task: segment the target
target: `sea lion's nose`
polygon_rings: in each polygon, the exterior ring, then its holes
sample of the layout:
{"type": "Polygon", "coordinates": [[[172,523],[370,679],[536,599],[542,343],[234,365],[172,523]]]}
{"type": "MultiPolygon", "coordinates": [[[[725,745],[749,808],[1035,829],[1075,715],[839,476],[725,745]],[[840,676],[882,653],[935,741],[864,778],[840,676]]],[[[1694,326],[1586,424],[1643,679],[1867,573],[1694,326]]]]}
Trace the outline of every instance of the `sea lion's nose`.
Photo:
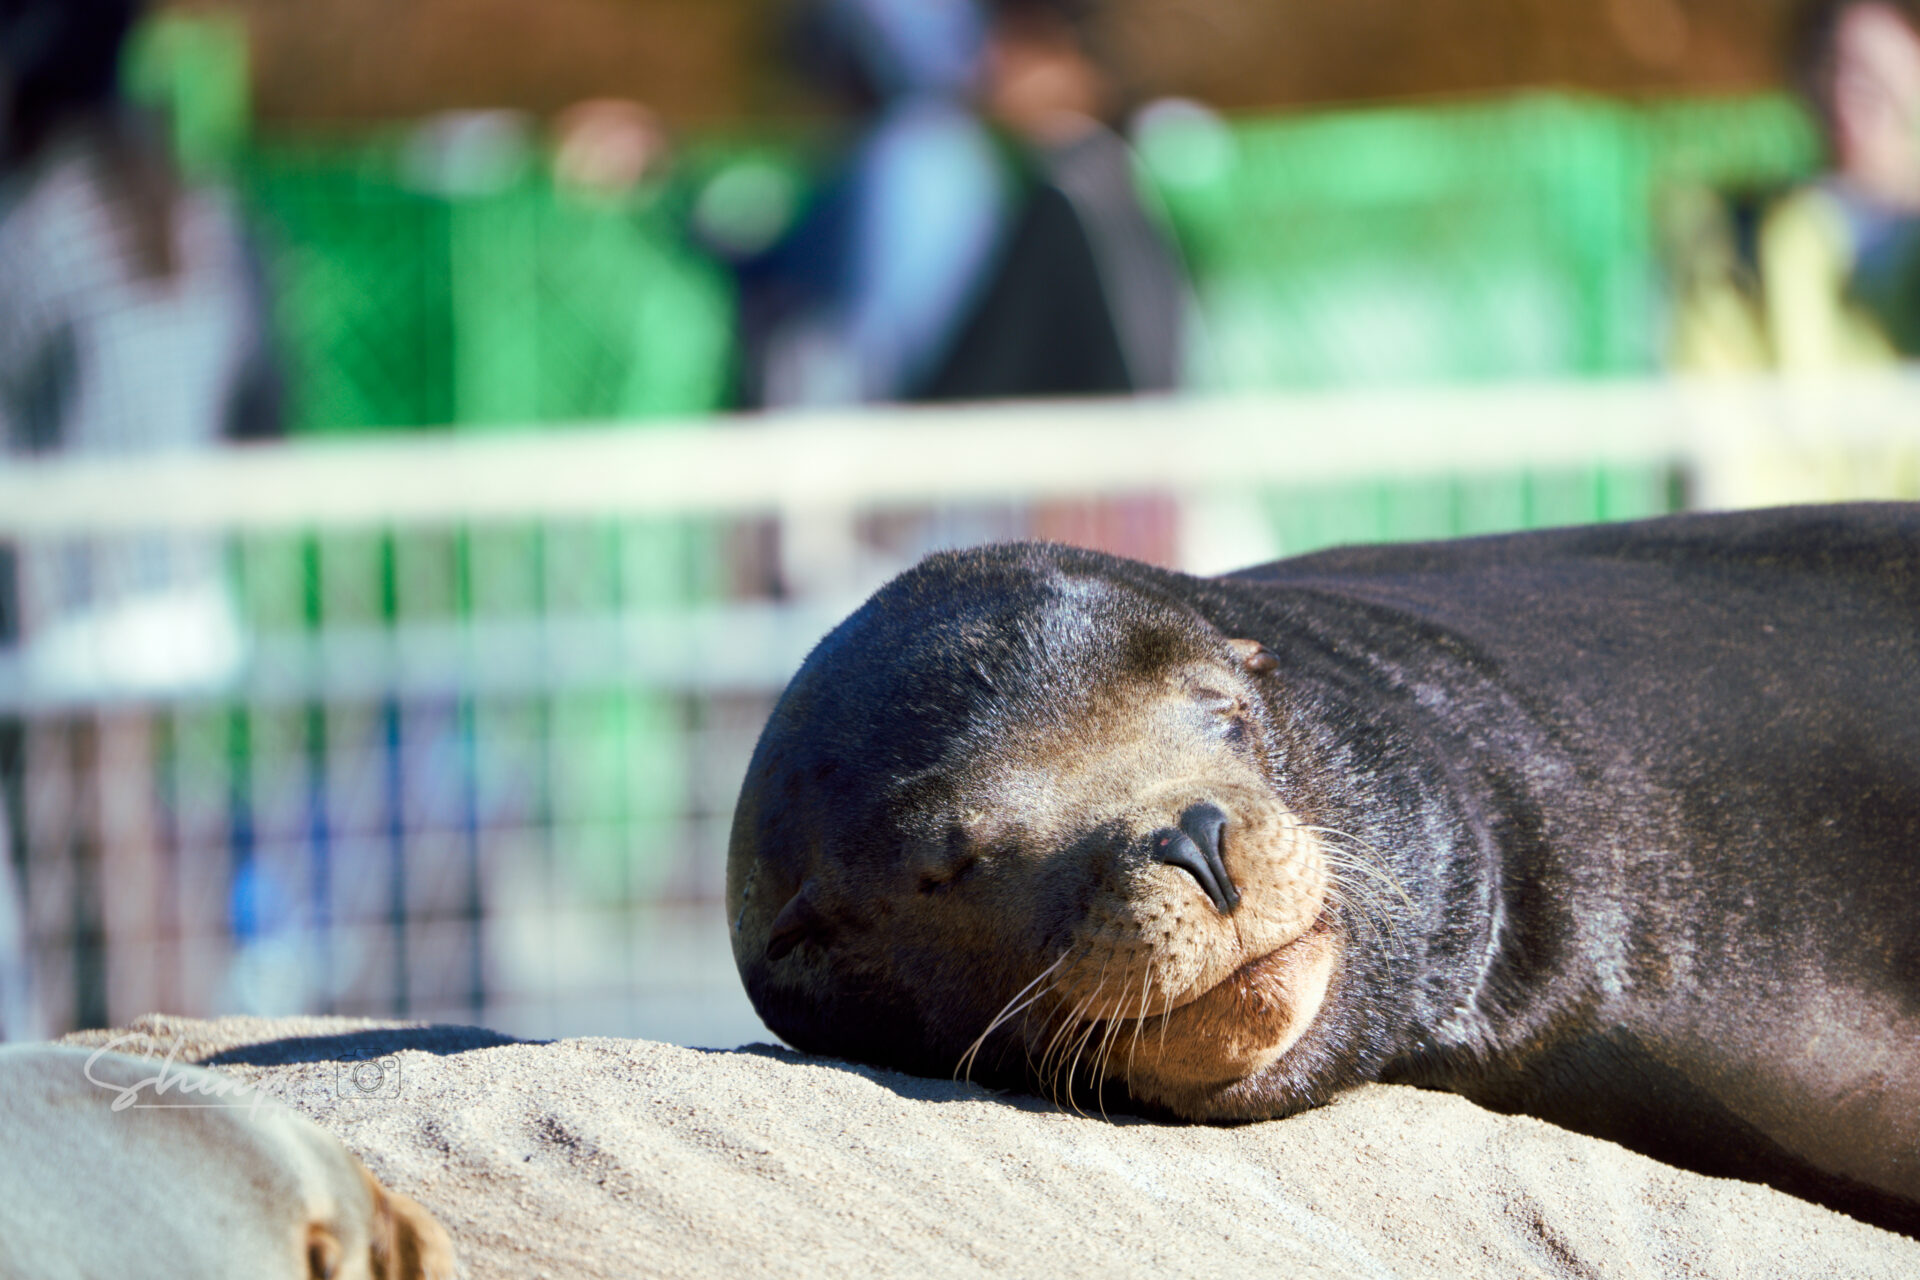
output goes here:
{"type": "Polygon", "coordinates": [[[1227,824],[1227,816],[1219,807],[1210,803],[1202,803],[1190,807],[1181,814],[1178,828],[1162,828],[1151,836],[1151,851],[1155,860],[1189,872],[1221,914],[1228,914],[1239,904],[1240,896],[1225,867],[1221,851],[1221,834],[1227,824]]]}

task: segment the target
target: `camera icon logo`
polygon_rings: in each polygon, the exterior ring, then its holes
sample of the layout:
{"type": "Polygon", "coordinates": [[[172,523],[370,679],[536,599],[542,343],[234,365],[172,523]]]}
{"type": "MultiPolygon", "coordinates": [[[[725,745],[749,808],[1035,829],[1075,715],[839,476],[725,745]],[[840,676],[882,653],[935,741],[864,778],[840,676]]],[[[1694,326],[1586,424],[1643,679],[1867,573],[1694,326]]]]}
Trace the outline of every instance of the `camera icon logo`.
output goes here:
{"type": "Polygon", "coordinates": [[[337,1064],[337,1094],[343,1098],[396,1098],[400,1096],[402,1085],[401,1063],[396,1055],[389,1054],[344,1060],[337,1064]]]}

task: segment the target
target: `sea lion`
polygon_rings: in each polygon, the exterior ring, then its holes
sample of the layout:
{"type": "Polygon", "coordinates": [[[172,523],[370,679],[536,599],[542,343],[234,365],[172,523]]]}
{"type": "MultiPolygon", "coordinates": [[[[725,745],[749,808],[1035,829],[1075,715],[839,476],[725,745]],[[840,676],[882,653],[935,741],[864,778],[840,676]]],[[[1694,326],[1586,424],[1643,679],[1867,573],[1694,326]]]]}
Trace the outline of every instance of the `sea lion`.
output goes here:
{"type": "Polygon", "coordinates": [[[12,1280],[122,1276],[211,1280],[452,1280],[458,1270],[451,1241],[439,1223],[416,1201],[382,1186],[339,1140],[310,1120],[227,1075],[194,1066],[66,1045],[0,1046],[0,1132],[6,1148],[0,1163],[0,1275],[12,1280]]]}
{"type": "Polygon", "coordinates": [[[803,1050],[916,1071],[1073,1092],[1094,1081],[1148,1111],[1208,1122],[1282,1117],[1370,1079],[1448,1088],[1497,1109],[1530,1113],[1703,1172],[1757,1179],[1913,1235],[1920,1221],[1920,505],[1877,504],[1662,519],[1438,543],[1331,550],[1208,580],[1056,545],[1022,544],[935,555],[892,582],[818,644],[777,704],[753,756],[733,822],[727,889],[735,960],[769,1028],[803,1050]]]}

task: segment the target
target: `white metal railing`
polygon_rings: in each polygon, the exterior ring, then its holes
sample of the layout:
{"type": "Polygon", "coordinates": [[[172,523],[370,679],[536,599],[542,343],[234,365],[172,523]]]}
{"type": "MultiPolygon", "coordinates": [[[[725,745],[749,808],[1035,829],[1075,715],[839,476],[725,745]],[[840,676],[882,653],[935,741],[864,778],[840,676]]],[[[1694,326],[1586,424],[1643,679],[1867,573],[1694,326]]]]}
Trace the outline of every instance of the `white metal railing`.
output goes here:
{"type": "Polygon", "coordinates": [[[625,515],[749,515],[922,503],[1017,500],[1144,490],[1186,492],[1555,466],[1672,462],[1699,471],[1707,505],[1733,502],[1755,453],[1794,456],[1920,440],[1920,375],[1904,372],[1815,379],[1658,380],[1314,392],[1229,399],[1177,398],[1047,405],[1012,404],[628,425],[592,424],[514,432],[312,441],[185,455],[46,460],[0,465],[0,539],[128,532],[365,527],[625,515]]]}

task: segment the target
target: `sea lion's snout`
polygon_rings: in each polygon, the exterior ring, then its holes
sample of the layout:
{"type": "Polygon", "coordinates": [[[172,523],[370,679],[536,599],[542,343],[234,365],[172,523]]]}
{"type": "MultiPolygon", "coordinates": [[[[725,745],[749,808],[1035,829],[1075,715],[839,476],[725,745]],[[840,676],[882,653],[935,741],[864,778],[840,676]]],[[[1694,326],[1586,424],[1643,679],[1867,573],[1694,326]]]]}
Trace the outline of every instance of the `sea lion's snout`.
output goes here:
{"type": "Polygon", "coordinates": [[[1241,896],[1226,868],[1221,851],[1222,835],[1228,823],[1227,815],[1215,804],[1203,802],[1189,808],[1181,815],[1178,827],[1158,830],[1151,836],[1152,856],[1156,861],[1181,869],[1192,876],[1221,914],[1229,914],[1240,904],[1241,896]]]}

